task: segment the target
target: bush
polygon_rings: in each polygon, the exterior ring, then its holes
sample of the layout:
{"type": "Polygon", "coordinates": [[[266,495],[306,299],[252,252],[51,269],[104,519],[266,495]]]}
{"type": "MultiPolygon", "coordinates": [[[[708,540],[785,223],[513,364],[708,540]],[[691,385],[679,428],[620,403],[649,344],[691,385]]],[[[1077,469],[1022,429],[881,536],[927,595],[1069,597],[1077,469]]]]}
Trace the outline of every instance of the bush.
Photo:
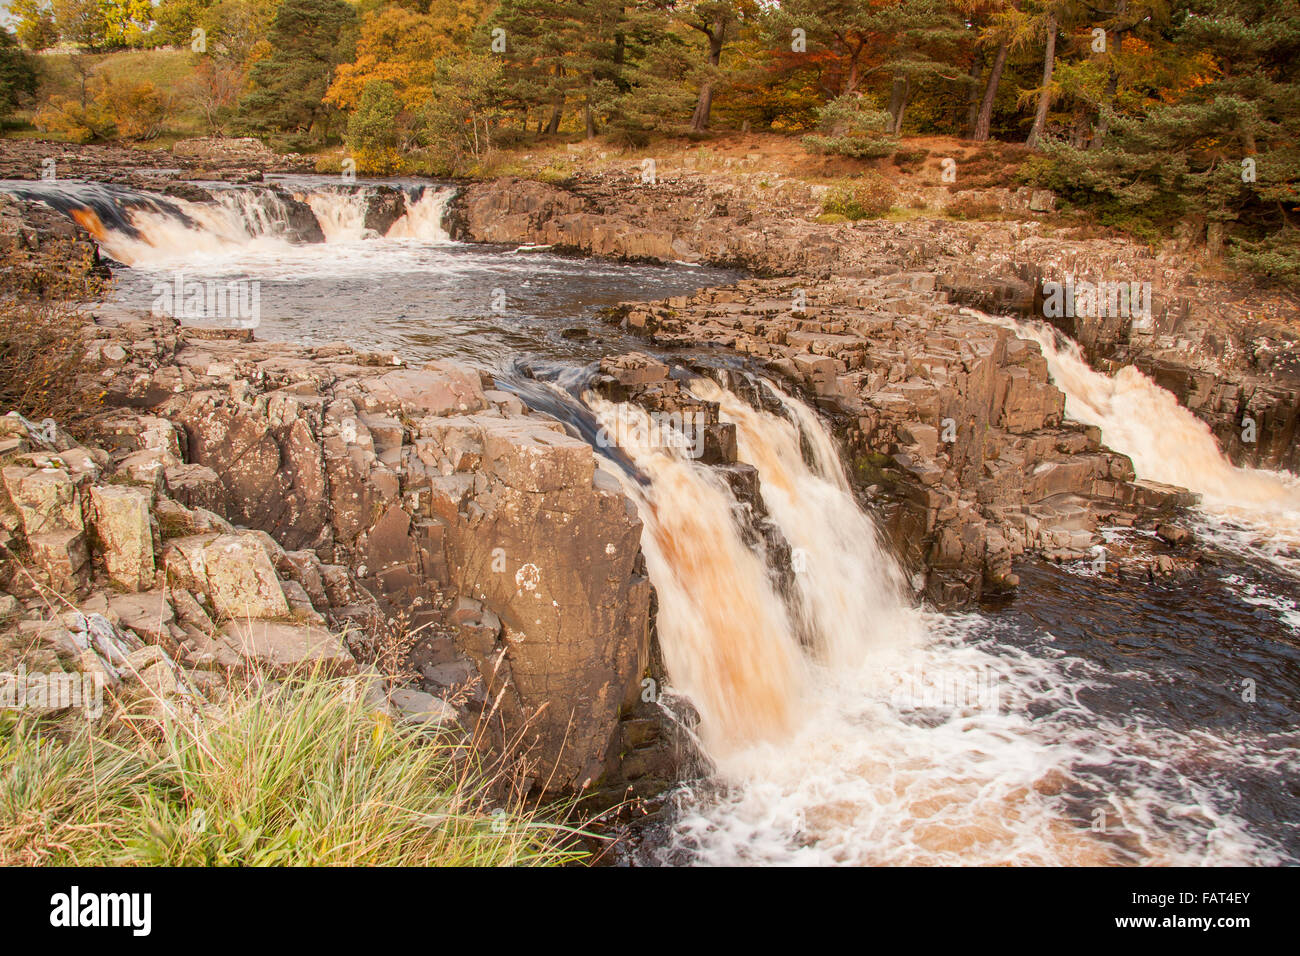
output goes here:
{"type": "Polygon", "coordinates": [[[113,129],[111,123],[105,125],[105,119],[93,103],[83,106],[76,101],[67,97],[55,95],[34,114],[33,122],[38,130],[67,141],[82,144],[111,136],[113,129]]]}
{"type": "Polygon", "coordinates": [[[88,319],[76,309],[63,303],[40,300],[21,301],[9,300],[0,304],[0,414],[15,410],[32,421],[51,417],[65,427],[91,413],[98,402],[98,393],[85,391],[79,378],[88,371],[93,371],[86,361],[88,319]]]}
{"type": "Polygon", "coordinates": [[[822,209],[824,215],[839,216],[852,221],[880,218],[888,214],[896,201],[897,193],[893,186],[881,175],[869,175],[832,188],[823,199],[822,209]]]}
{"type": "Polygon", "coordinates": [[[887,111],[875,109],[868,99],[852,94],[835,98],[817,111],[820,133],[805,136],[802,141],[806,148],[815,152],[848,156],[858,158],[874,158],[887,155],[894,151],[898,141],[887,134],[892,119],[887,111]]]}
{"type": "Polygon", "coordinates": [[[1230,243],[1228,258],[1233,266],[1262,276],[1296,290],[1300,290],[1300,239],[1295,236],[1293,230],[1272,235],[1258,241],[1234,240],[1230,243]]]}
{"type": "Polygon", "coordinates": [[[945,211],[949,217],[960,220],[989,220],[1000,219],[1004,217],[1003,209],[996,201],[989,199],[981,199],[969,196],[961,196],[948,204],[945,211]]]}
{"type": "Polygon", "coordinates": [[[34,115],[34,123],[39,130],[79,143],[111,139],[142,141],[154,139],[163,131],[172,111],[171,98],[151,82],[110,77],[96,78],[97,89],[92,101],[84,106],[69,97],[56,95],[34,115]]]}
{"type": "Polygon", "coordinates": [[[150,729],[99,728],[79,717],[75,726],[1,717],[0,766],[0,865],[390,865],[557,865],[579,859],[572,828],[545,820],[512,789],[504,773],[482,765],[474,749],[416,728],[398,727],[363,704],[356,683],[315,679],[270,690],[268,684],[233,689],[219,711],[196,723],[176,718],[150,729]]]}
{"type": "Polygon", "coordinates": [[[155,139],[163,130],[171,112],[171,100],[150,81],[134,81],[109,77],[104,79],[94,102],[103,116],[110,118],[117,138],[129,141],[143,141],[155,139]]]}
{"type": "Polygon", "coordinates": [[[925,160],[929,155],[929,150],[922,148],[915,149],[901,149],[896,151],[891,158],[892,163],[903,173],[913,173],[922,168],[925,160]]]}
{"type": "Polygon", "coordinates": [[[356,109],[348,117],[345,141],[354,158],[367,170],[388,171],[399,161],[399,139],[398,118],[402,108],[394,86],[386,81],[372,80],[363,87],[356,109]]]}

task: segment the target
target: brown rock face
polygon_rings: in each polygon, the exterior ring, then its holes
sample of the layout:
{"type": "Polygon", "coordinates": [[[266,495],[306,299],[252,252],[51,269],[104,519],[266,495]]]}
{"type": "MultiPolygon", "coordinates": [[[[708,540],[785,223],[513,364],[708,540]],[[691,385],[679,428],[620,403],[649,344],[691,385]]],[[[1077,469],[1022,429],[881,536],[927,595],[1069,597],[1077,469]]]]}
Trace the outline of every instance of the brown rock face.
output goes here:
{"type": "MultiPolygon", "coordinates": [[[[1032,213],[1050,207],[1055,198],[1025,190],[990,197],[1020,222],[955,222],[936,219],[822,224],[812,221],[821,210],[817,188],[792,180],[760,189],[745,177],[713,177],[681,169],[650,184],[631,170],[575,177],[561,186],[511,179],[470,185],[453,201],[450,222],[455,237],[479,241],[552,244],[562,249],[610,258],[695,262],[740,267],[762,276],[802,276],[805,284],[830,277],[887,277],[913,292],[946,292],[956,301],[988,312],[1043,316],[1043,282],[1076,277],[1094,282],[1151,283],[1151,323],[1099,311],[1095,317],[1050,319],[1083,345],[1093,365],[1107,371],[1135,364],[1210,425],[1223,449],[1236,463],[1300,471],[1300,310],[1294,297],[1253,283],[1210,280],[1199,274],[1197,258],[1175,244],[1159,254],[1123,239],[1075,239],[1045,230],[1032,213]]],[[[655,315],[640,310],[628,316],[630,329],[655,333],[655,315]]],[[[825,352],[810,346],[805,363],[816,363],[824,383],[834,366],[811,357],[825,352]]],[[[929,206],[943,206],[952,196],[942,190],[924,197],[929,206]]]]}
{"type": "MultiPolygon", "coordinates": [[[[166,462],[160,480],[239,525],[269,533],[274,542],[220,527],[168,539],[162,557],[172,586],[209,594],[217,616],[262,627],[267,639],[286,637],[270,625],[292,614],[308,621],[325,599],[337,620],[364,617],[363,600],[330,566],[345,565],[391,616],[401,613],[439,660],[477,676],[482,713],[499,744],[515,749],[531,765],[537,783],[557,790],[595,784],[611,764],[624,704],[633,699],[648,655],[651,588],[639,561],[640,521],[615,482],[597,473],[592,449],[549,418],[524,413],[515,397],[488,389],[478,372],[443,362],[414,368],[337,348],[313,349],[192,337],[169,329],[153,333],[156,349],[136,347],[130,352],[149,357],[124,367],[112,387],[157,401],[154,412],[180,425],[185,464],[166,462]]],[[[262,653],[228,631],[206,654],[218,663],[262,653]]]]}
{"type": "Polygon", "coordinates": [[[1093,534],[1100,519],[1113,516],[1132,523],[1148,512],[1175,508],[1185,500],[1135,485],[1130,460],[1101,446],[1097,430],[1063,420],[1064,395],[1049,381],[1046,362],[1037,346],[950,304],[930,284],[903,273],[879,279],[798,283],[788,280],[752,280],[661,303],[624,305],[610,318],[662,345],[722,344],[751,356],[834,417],[856,482],[868,497],[885,502],[885,531],[910,570],[925,573],[924,594],[939,606],[958,606],[980,596],[983,590],[1014,586],[1011,559],[1027,550],[1083,558],[1097,541],[1093,534]]]}

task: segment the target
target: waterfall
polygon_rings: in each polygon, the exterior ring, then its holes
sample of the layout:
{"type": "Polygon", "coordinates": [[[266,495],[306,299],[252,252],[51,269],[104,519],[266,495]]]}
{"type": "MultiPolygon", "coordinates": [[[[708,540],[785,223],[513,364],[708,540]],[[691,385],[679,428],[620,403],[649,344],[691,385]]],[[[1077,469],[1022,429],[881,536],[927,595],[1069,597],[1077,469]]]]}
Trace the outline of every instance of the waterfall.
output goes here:
{"type": "Polygon", "coordinates": [[[198,202],[102,184],[71,182],[3,183],[0,187],[21,197],[43,201],[83,225],[110,258],[132,267],[164,269],[235,261],[249,253],[276,256],[287,255],[304,240],[331,243],[351,243],[382,238],[440,243],[449,241],[441,220],[454,190],[446,187],[415,187],[397,192],[406,209],[382,237],[365,225],[368,212],[381,191],[375,186],[314,185],[294,193],[297,209],[276,189],[260,187],[213,188],[211,202],[198,202]],[[313,217],[321,232],[310,229],[313,217]]]}
{"type": "Polygon", "coordinates": [[[376,237],[377,233],[364,225],[370,200],[377,193],[372,187],[355,188],[333,187],[297,194],[297,198],[309,205],[319,224],[327,243],[344,242],[353,242],[376,237]]]}
{"type": "Polygon", "coordinates": [[[407,212],[388,229],[386,239],[409,239],[442,242],[449,241],[449,236],[443,225],[443,219],[448,201],[455,195],[455,189],[449,188],[422,187],[413,203],[409,192],[407,196],[407,212]]]}
{"type": "Polygon", "coordinates": [[[1066,415],[1101,429],[1103,443],[1131,458],[1138,477],[1186,488],[1203,496],[1199,509],[1209,520],[1203,530],[1223,546],[1264,558],[1300,577],[1300,479],[1290,474],[1234,466],[1221,451],[1208,425],[1179,403],[1176,397],[1133,366],[1126,366],[1110,377],[1090,368],[1079,346],[1048,325],[979,316],[983,319],[1011,329],[1020,337],[1039,343],[1053,380],[1066,396],[1066,415]]]}
{"type": "Polygon", "coordinates": [[[764,507],[793,550],[793,585],[783,586],[762,546],[745,534],[745,510],[717,471],[690,458],[688,443],[639,409],[586,395],[587,404],[635,464],[635,472],[601,463],[622,482],[644,521],[642,544],[658,598],[657,629],[672,691],[687,696],[701,715],[697,736],[716,769],[714,777],[680,787],[671,843],[648,862],[862,864],[1005,864],[1245,861],[1270,857],[1235,817],[1212,809],[1226,797],[1183,779],[1179,798],[1203,809],[1172,824],[1154,809],[1171,798],[1144,779],[1103,780],[1106,766],[1133,759],[1163,761],[1191,746],[1181,735],[1101,720],[1078,701],[1084,667],[997,644],[980,617],[930,614],[908,600],[902,572],[852,493],[829,431],[808,406],[764,382],[782,415],[756,409],[710,381],[695,381],[690,390],[737,427],[739,458],[757,468],[764,507]],[[1069,805],[1067,793],[1104,793],[1105,811],[1127,834],[1129,845],[1093,831],[1085,811],[1069,805]]]}

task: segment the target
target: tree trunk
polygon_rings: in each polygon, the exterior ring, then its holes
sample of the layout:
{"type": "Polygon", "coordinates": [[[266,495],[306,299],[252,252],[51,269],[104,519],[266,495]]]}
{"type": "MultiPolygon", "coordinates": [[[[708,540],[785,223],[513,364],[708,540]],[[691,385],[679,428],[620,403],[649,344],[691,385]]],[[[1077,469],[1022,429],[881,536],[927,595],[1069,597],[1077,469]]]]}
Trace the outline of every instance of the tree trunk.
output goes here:
{"type": "Polygon", "coordinates": [[[555,135],[558,131],[562,116],[562,104],[557,103],[552,105],[551,114],[545,128],[545,133],[549,135],[555,135]]]}
{"type": "Polygon", "coordinates": [[[1047,34],[1044,61],[1043,81],[1034,122],[1026,142],[1029,147],[1036,147],[1043,134],[1050,104],[1050,85],[1054,69],[1054,62],[1057,28],[1057,21],[1054,13],[1049,13],[1047,19],[1047,34]]]}
{"type": "Polygon", "coordinates": [[[1207,256],[1210,260],[1218,260],[1222,254],[1223,242],[1223,221],[1214,220],[1207,224],[1206,242],[1207,256]]]}
{"type": "Polygon", "coordinates": [[[986,141],[990,138],[991,118],[1001,77],[1008,55],[1008,44],[1004,39],[998,47],[976,121],[973,138],[977,141],[986,141]]]}
{"type": "MultiPolygon", "coordinates": [[[[1100,149],[1109,128],[1109,118],[1106,108],[1113,108],[1116,101],[1119,77],[1114,57],[1121,51],[1123,36],[1126,28],[1122,25],[1112,30],[1107,42],[1113,45],[1113,49],[1108,49],[1107,55],[1110,59],[1110,63],[1107,84],[1090,145],[1090,149],[1100,149]]],[[[1127,13],[1127,0],[1118,0],[1116,7],[1117,15],[1122,16],[1127,13]]]]}
{"type": "Polygon", "coordinates": [[[696,106],[691,121],[691,131],[701,133],[708,129],[714,90],[714,71],[718,68],[725,39],[726,21],[716,21],[710,31],[706,31],[709,41],[708,63],[711,70],[702,82],[696,106]]]}
{"type": "Polygon", "coordinates": [[[975,51],[972,57],[972,63],[969,75],[969,82],[967,94],[967,113],[964,128],[967,136],[972,136],[974,132],[980,105],[979,88],[979,82],[982,72],[982,56],[979,51],[975,51]]]}
{"type": "Polygon", "coordinates": [[[1118,83],[1118,74],[1113,67],[1109,75],[1102,107],[1099,111],[1098,116],[1090,146],[1094,150],[1100,148],[1108,132],[1109,126],[1109,117],[1106,109],[1113,106],[1116,100],[1118,83]]]}
{"type": "Polygon", "coordinates": [[[901,129],[903,116],[910,93],[909,77],[896,75],[892,80],[890,101],[888,110],[892,118],[891,125],[891,133],[897,135],[901,129]]]}
{"type": "Polygon", "coordinates": [[[860,65],[859,61],[865,42],[860,44],[855,48],[850,50],[851,57],[850,68],[840,91],[840,95],[848,95],[856,92],[861,81],[860,65]]]}

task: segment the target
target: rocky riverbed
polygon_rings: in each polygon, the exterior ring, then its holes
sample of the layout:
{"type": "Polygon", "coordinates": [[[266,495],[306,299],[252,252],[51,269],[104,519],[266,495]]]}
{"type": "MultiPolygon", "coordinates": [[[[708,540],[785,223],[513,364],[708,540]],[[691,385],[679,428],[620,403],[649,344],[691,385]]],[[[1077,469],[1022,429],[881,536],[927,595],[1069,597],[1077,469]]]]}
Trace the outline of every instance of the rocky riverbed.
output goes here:
{"type": "MultiPolygon", "coordinates": [[[[197,709],[235,675],[317,669],[362,675],[378,707],[450,728],[488,726],[497,747],[514,750],[542,788],[659,794],[691,752],[641,691],[664,678],[636,508],[589,443],[476,368],[336,345],[298,346],[191,328],[149,315],[117,315],[97,322],[87,356],[88,386],[104,392],[105,411],[78,437],[0,418],[0,543],[22,559],[6,564],[0,620],[4,662],[94,671],[128,698],[197,709]],[[402,674],[384,673],[386,647],[401,647],[402,674]]],[[[1235,461],[1294,468],[1300,384],[1293,304],[1281,296],[1198,279],[1183,265],[1116,241],[1052,237],[1025,193],[999,197],[1026,218],[1011,222],[816,223],[817,191],[789,183],[772,196],[698,175],[644,184],[631,173],[548,184],[516,179],[466,185],[452,203],[446,224],[460,240],[536,245],[612,259],[710,263],[765,276],[660,302],[627,302],[604,316],[655,353],[606,356],[588,384],[596,393],[655,412],[701,414],[706,460],[763,519],[755,470],[738,462],[733,428],[681,386],[683,364],[763,403],[758,374],[811,401],[831,420],[860,499],[869,502],[917,592],[936,607],[959,607],[1018,586],[1013,564],[1025,554],[1092,565],[1121,579],[1183,574],[1199,561],[1184,511],[1196,498],[1184,489],[1136,479],[1131,459],[1104,446],[1098,429],[1069,421],[1040,347],[969,307],[1028,316],[1042,300],[1042,281],[1059,274],[1133,277],[1158,284],[1152,327],[1078,322],[1066,328],[1099,364],[1137,363],[1203,418],[1235,461]],[[1133,544],[1103,548],[1102,525],[1155,532],[1133,544]],[[688,358],[702,350],[728,357],[729,372],[688,358]],[[1253,443],[1240,437],[1245,416],[1258,425],[1253,443]]],[[[37,202],[0,198],[0,243],[11,288],[68,295],[52,276],[73,275],[89,299],[105,271],[85,230],[37,202]]],[[[127,184],[181,196],[198,179],[245,177],[294,164],[227,150],[223,175],[214,154],[128,175],[127,184]]],[[[70,169],[103,179],[128,158],[70,150],[70,169]]],[[[33,157],[8,155],[9,176],[33,157]]]]}

